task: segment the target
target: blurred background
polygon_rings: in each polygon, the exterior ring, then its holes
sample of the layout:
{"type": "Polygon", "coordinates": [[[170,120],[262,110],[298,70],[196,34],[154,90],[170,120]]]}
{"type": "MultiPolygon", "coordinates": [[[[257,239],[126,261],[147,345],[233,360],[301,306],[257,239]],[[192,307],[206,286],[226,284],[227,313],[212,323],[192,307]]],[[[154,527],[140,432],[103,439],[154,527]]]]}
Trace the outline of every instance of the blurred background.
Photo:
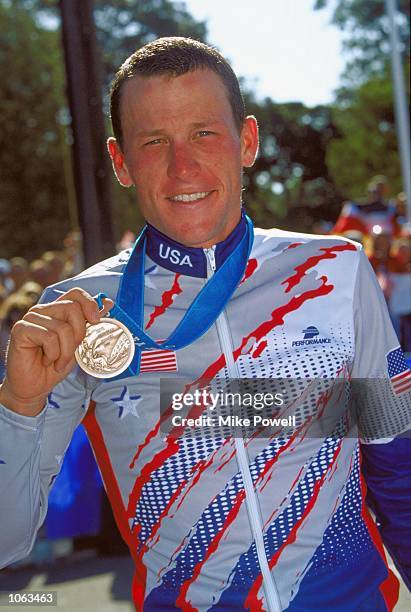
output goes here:
{"type": "MultiPolygon", "coordinates": [[[[392,320],[408,359],[411,355],[411,225],[409,197],[409,127],[401,118],[409,107],[410,4],[405,0],[186,0],[0,0],[0,93],[2,126],[0,140],[0,375],[4,368],[4,355],[11,326],[38,300],[44,287],[75,274],[96,261],[131,245],[143,223],[131,191],[119,187],[112,174],[103,142],[111,132],[107,114],[109,85],[117,68],[138,47],[161,35],[189,36],[213,44],[231,61],[241,81],[248,112],[258,117],[262,142],[257,162],[245,175],[244,202],[256,225],[314,233],[337,233],[363,243],[386,297],[392,320]]],[[[78,429],[50,497],[50,511],[30,558],[0,573],[0,589],[57,588],[67,609],[130,609],[131,562],[118,536],[84,432],[78,429]]],[[[400,609],[410,609],[411,602],[403,592],[400,609]]]]}

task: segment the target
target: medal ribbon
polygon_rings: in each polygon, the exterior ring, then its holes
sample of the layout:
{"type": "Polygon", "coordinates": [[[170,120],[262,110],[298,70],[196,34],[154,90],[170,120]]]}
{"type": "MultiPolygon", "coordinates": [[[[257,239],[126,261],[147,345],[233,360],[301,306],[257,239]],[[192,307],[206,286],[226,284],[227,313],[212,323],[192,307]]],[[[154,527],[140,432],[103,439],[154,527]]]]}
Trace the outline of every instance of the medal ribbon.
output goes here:
{"type": "MultiPolygon", "coordinates": [[[[143,229],[137,240],[124,271],[117,296],[117,302],[109,313],[110,317],[115,318],[124,323],[133,335],[136,348],[133,360],[129,367],[116,378],[122,378],[138,374],[142,350],[157,350],[162,349],[175,350],[183,348],[194,342],[206,333],[221,313],[237,287],[244,273],[253,242],[253,225],[251,219],[244,213],[245,225],[245,231],[240,241],[233,251],[205,284],[189,307],[181,320],[168,339],[157,343],[143,330],[144,306],[144,270],[146,247],[146,228],[143,229]]],[[[100,308],[105,294],[101,293],[95,298],[100,308]]]]}

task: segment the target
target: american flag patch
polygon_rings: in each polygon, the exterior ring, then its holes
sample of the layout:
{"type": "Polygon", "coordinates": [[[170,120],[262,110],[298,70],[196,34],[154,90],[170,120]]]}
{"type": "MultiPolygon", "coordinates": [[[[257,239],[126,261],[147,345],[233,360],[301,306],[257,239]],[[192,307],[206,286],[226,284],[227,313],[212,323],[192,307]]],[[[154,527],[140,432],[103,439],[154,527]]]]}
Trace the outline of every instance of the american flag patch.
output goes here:
{"type": "Polygon", "coordinates": [[[406,363],[402,349],[398,347],[387,354],[388,373],[391,381],[394,392],[398,395],[411,389],[411,372],[406,363]]]}
{"type": "Polygon", "coordinates": [[[177,372],[177,365],[176,352],[171,350],[146,350],[141,352],[140,372],[156,372],[160,371],[169,372],[177,372]]]}

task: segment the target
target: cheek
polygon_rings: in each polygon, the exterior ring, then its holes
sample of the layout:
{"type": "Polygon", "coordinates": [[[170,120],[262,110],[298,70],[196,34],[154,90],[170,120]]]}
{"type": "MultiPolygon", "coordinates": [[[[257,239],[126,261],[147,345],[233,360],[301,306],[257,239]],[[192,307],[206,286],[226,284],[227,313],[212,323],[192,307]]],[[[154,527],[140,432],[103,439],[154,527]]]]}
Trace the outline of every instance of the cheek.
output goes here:
{"type": "Polygon", "coordinates": [[[136,185],[139,184],[141,189],[141,187],[145,188],[149,187],[153,180],[153,176],[160,176],[160,170],[157,156],[144,153],[144,155],[135,154],[125,158],[125,162],[136,185]]]}
{"type": "Polygon", "coordinates": [[[242,165],[241,162],[241,150],[239,145],[235,142],[228,143],[219,141],[208,145],[207,148],[202,151],[203,155],[204,164],[210,167],[210,164],[220,176],[223,174],[227,175],[230,171],[237,173],[241,172],[242,165]]]}

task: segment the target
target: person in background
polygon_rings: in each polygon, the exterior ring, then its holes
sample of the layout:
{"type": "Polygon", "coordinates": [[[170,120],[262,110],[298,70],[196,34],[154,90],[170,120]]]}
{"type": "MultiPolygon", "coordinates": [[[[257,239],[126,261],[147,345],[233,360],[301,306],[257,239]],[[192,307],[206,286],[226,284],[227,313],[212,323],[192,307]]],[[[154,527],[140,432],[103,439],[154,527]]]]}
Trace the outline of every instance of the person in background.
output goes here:
{"type": "MultiPolygon", "coordinates": [[[[123,538],[127,543],[136,565],[133,594],[136,610],[358,610],[391,611],[398,595],[398,581],[387,567],[381,539],[367,506],[378,516],[381,534],[406,582],[411,585],[411,552],[403,533],[409,519],[411,469],[404,433],[411,425],[410,402],[411,376],[394,333],[379,286],[361,247],[342,238],[254,228],[242,207],[243,171],[254,163],[258,149],[257,119],[246,114],[238,80],[228,62],[216,49],[187,38],[172,37],[155,40],[135,52],[119,69],[111,91],[111,115],[114,135],[107,143],[119,183],[135,189],[136,202],[147,222],[144,238],[126,258],[124,252],[74,278],[48,288],[41,300],[12,330],[5,380],[0,387],[1,466],[0,491],[0,566],[27,555],[46,513],[48,495],[77,423],[83,422],[92,443],[123,538]],[[300,424],[296,431],[256,432],[244,439],[231,430],[224,435],[177,425],[165,432],[173,413],[171,407],[160,415],[160,379],[165,374],[182,392],[215,382],[220,390],[234,378],[252,379],[257,386],[287,379],[292,385],[285,398],[284,415],[297,408],[300,424]],[[135,367],[107,381],[75,368],[75,351],[86,335],[86,324],[98,323],[115,302],[156,339],[176,338],[188,320],[183,337],[141,347],[140,327],[128,344],[137,344],[135,367]],[[349,396],[333,383],[381,377],[387,385],[384,396],[370,394],[365,387],[358,400],[368,428],[364,438],[351,420],[349,396]],[[331,435],[319,421],[324,413],[336,421],[331,435]],[[99,305],[91,296],[100,291],[107,295],[99,305]],[[394,387],[391,376],[400,374],[400,384],[394,387]]],[[[278,414],[271,401],[266,407],[270,415],[278,414]]]]}
{"type": "Polygon", "coordinates": [[[38,258],[30,262],[29,267],[30,279],[45,288],[48,284],[49,279],[52,277],[52,270],[50,264],[42,259],[38,258]]]}
{"type": "Polygon", "coordinates": [[[365,202],[360,202],[348,201],[344,203],[342,210],[333,228],[330,233],[335,234],[345,235],[347,231],[356,230],[365,235],[371,235],[374,226],[379,226],[383,232],[391,236],[396,236],[400,233],[396,218],[396,209],[387,200],[389,189],[387,178],[381,174],[372,178],[367,189],[367,198],[365,202]]]}
{"type": "Polygon", "coordinates": [[[128,230],[126,230],[122,236],[120,240],[116,245],[116,250],[118,253],[124,250],[132,248],[136,240],[136,236],[132,231],[128,230]]]}
{"type": "Polygon", "coordinates": [[[16,291],[28,280],[30,275],[29,272],[28,263],[26,259],[22,257],[14,257],[10,259],[10,267],[9,277],[12,283],[12,291],[16,291]]]}
{"type": "Polygon", "coordinates": [[[397,332],[401,345],[406,352],[411,352],[411,234],[398,239],[393,246],[393,261],[391,266],[390,279],[391,289],[389,301],[389,308],[394,327],[397,332]]]}
{"type": "Polygon", "coordinates": [[[49,277],[47,283],[49,285],[56,283],[64,279],[65,275],[64,271],[66,262],[66,258],[64,253],[56,251],[47,251],[42,255],[41,259],[48,265],[49,271],[49,277]]]}
{"type": "Polygon", "coordinates": [[[39,300],[43,291],[43,287],[39,284],[34,281],[28,281],[21,287],[18,293],[23,295],[31,299],[35,304],[39,300]]]}
{"type": "Polygon", "coordinates": [[[395,259],[391,252],[392,241],[389,233],[382,231],[381,226],[374,226],[369,242],[369,253],[368,257],[388,304],[390,298],[392,287],[390,275],[393,271],[395,266],[395,259]]]}
{"type": "Polygon", "coordinates": [[[13,288],[13,283],[9,276],[11,269],[11,264],[7,259],[1,258],[0,261],[0,285],[4,287],[7,295],[12,292],[13,288]]]}
{"type": "Polygon", "coordinates": [[[396,218],[398,225],[402,226],[406,223],[407,219],[407,197],[404,191],[400,191],[395,199],[395,204],[396,218]]]}
{"type": "Polygon", "coordinates": [[[8,295],[7,291],[3,284],[0,284],[0,309],[1,307],[8,295]]]}
{"type": "Polygon", "coordinates": [[[15,292],[5,299],[0,308],[0,381],[3,380],[5,369],[5,357],[11,330],[15,323],[22,319],[29,309],[36,303],[38,298],[25,295],[19,292],[15,292]]]}

